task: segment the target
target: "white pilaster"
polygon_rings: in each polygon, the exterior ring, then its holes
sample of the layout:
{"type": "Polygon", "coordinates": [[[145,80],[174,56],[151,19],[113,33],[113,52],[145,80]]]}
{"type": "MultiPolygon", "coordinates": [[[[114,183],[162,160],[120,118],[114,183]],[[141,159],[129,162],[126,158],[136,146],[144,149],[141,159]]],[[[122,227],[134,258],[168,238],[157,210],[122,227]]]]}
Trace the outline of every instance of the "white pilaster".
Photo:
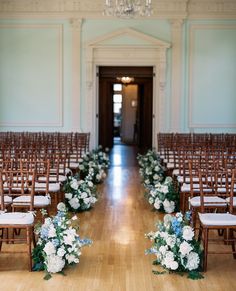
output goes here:
{"type": "Polygon", "coordinates": [[[182,19],[180,20],[175,20],[171,21],[172,29],[172,67],[171,98],[171,126],[170,130],[173,132],[180,132],[181,130],[181,104],[182,82],[182,27],[183,21],[182,19]]]}
{"type": "Polygon", "coordinates": [[[81,124],[80,119],[81,115],[80,108],[81,98],[80,94],[81,82],[81,76],[80,72],[81,66],[81,28],[83,20],[81,19],[74,18],[70,20],[70,21],[72,32],[72,101],[71,105],[72,127],[73,131],[81,131],[81,124]]]}

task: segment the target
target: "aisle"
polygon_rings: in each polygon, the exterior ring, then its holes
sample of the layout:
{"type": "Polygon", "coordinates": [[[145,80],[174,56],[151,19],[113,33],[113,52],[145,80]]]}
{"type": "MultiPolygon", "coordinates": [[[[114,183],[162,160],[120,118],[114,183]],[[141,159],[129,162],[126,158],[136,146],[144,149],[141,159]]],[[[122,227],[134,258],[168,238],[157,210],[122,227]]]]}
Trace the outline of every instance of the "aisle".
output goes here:
{"type": "Polygon", "coordinates": [[[145,249],[150,246],[150,242],[143,235],[153,229],[157,219],[163,217],[152,211],[151,207],[144,198],[136,161],[136,152],[133,147],[118,145],[113,148],[111,157],[112,163],[108,176],[104,184],[99,186],[99,200],[91,211],[79,214],[80,222],[80,233],[81,237],[87,236],[93,240],[93,246],[82,249],[80,264],[65,271],[67,276],[56,274],[48,281],[43,280],[43,272],[27,272],[27,261],[24,255],[8,256],[0,256],[0,290],[7,291],[53,290],[60,291],[125,291],[196,290],[236,290],[235,274],[236,276],[235,262],[230,255],[226,261],[226,256],[220,256],[214,259],[209,258],[209,270],[204,280],[195,281],[176,275],[163,275],[157,276],[152,273],[154,256],[144,254],[145,249]]]}

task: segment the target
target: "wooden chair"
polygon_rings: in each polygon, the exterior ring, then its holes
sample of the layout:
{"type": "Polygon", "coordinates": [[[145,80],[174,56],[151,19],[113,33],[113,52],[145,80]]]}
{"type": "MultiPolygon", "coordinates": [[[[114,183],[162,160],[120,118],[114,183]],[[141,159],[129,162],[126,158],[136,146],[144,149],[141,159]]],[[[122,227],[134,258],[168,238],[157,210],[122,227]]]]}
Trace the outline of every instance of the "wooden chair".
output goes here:
{"type": "Polygon", "coordinates": [[[2,170],[0,173],[0,196],[1,202],[0,225],[1,232],[0,241],[0,250],[1,252],[3,242],[12,243],[21,243],[23,242],[27,244],[28,261],[28,265],[29,271],[32,271],[32,240],[35,245],[34,234],[34,226],[33,203],[34,198],[35,176],[35,172],[20,171],[8,171],[2,170]],[[13,196],[18,195],[27,195],[29,198],[28,210],[32,212],[23,212],[24,211],[13,212],[6,212],[5,195],[13,196]],[[16,229],[20,229],[21,233],[20,237],[15,235],[14,230],[16,229]],[[24,229],[25,235],[23,232],[24,229]],[[12,235],[9,234],[12,232],[12,235]]]}
{"type": "Polygon", "coordinates": [[[207,271],[207,262],[209,254],[227,254],[232,253],[234,258],[236,259],[235,243],[235,239],[233,233],[236,229],[236,215],[233,214],[233,201],[234,189],[236,182],[236,170],[233,170],[231,178],[229,175],[225,175],[226,183],[230,184],[230,188],[224,193],[225,197],[229,196],[228,212],[214,213],[210,213],[206,212],[206,204],[204,203],[205,197],[206,192],[204,192],[204,183],[205,177],[200,173],[200,189],[201,199],[200,212],[198,213],[200,225],[199,234],[198,240],[203,242],[204,254],[203,267],[203,271],[207,271]],[[209,232],[213,230],[218,230],[218,232],[222,230],[226,233],[228,237],[224,236],[224,242],[230,243],[232,247],[232,252],[226,251],[225,252],[221,251],[217,252],[217,251],[208,251],[209,236],[209,232]]]}

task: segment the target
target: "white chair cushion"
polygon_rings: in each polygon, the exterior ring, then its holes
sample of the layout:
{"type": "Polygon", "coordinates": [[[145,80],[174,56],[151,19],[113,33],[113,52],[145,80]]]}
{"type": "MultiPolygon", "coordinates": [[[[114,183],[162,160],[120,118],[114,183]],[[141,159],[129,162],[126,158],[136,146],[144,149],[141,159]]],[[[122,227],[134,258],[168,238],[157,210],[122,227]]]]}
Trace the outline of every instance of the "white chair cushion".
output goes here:
{"type": "Polygon", "coordinates": [[[77,162],[70,162],[69,168],[74,169],[75,169],[79,167],[79,163],[77,162]]]}
{"type": "Polygon", "coordinates": [[[169,169],[173,169],[174,167],[174,163],[167,163],[167,168],[169,169]]]}
{"type": "MultiPolygon", "coordinates": [[[[4,203],[7,204],[11,204],[12,202],[12,197],[11,197],[7,195],[5,195],[4,198],[4,203]]],[[[1,206],[1,202],[0,200],[0,204],[1,206]]]]}
{"type": "Polygon", "coordinates": [[[199,213],[199,218],[201,222],[203,225],[216,226],[236,226],[236,215],[234,215],[227,213],[199,213]]]}
{"type": "MultiPolygon", "coordinates": [[[[211,196],[207,197],[204,197],[204,202],[205,206],[213,206],[217,207],[222,206],[222,207],[227,205],[226,200],[222,198],[215,196],[211,196]]],[[[200,205],[200,196],[196,196],[190,199],[189,200],[190,205],[194,207],[199,207],[200,205]]]]}
{"type": "MultiPolygon", "coordinates": [[[[34,196],[34,206],[46,206],[50,205],[50,198],[46,196],[38,195],[39,196],[34,196]]],[[[18,197],[14,199],[13,200],[13,205],[15,204],[19,205],[20,204],[29,204],[30,202],[30,196],[27,196],[23,195],[18,197]]]]}
{"type": "Polygon", "coordinates": [[[56,192],[60,191],[60,183],[50,183],[49,186],[49,192],[56,192]]]}
{"type": "Polygon", "coordinates": [[[13,225],[30,225],[34,223],[34,217],[32,213],[13,212],[12,212],[8,212],[10,213],[4,213],[0,214],[0,225],[8,225],[6,224],[13,225]]]}
{"type": "MultiPolygon", "coordinates": [[[[50,175],[49,178],[49,182],[57,182],[57,177],[54,175],[50,175]]],[[[63,182],[67,179],[66,176],[60,175],[58,177],[58,181],[61,182],[63,182]]],[[[39,177],[38,181],[42,182],[46,182],[46,177],[39,177]]]]}

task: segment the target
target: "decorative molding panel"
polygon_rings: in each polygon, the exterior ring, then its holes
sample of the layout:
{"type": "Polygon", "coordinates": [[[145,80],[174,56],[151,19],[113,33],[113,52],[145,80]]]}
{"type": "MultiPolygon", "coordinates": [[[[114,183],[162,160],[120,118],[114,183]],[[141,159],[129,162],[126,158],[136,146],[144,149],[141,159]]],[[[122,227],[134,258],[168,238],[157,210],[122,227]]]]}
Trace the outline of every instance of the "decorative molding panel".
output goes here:
{"type": "MultiPolygon", "coordinates": [[[[57,40],[58,60],[57,58],[58,66],[58,71],[56,75],[57,77],[57,86],[56,91],[57,93],[56,98],[56,102],[53,107],[57,109],[57,120],[50,122],[35,122],[34,120],[30,121],[24,121],[16,122],[6,121],[0,122],[0,126],[5,127],[22,127],[20,126],[29,127],[63,127],[63,25],[59,24],[36,24],[38,25],[30,24],[13,24],[1,25],[0,23],[0,29],[30,29],[34,30],[41,29],[55,29],[58,37],[57,40]]],[[[42,115],[42,121],[43,119],[43,112],[37,112],[42,115]]],[[[37,103],[36,106],[37,108],[37,103]]]]}
{"type": "MultiPolygon", "coordinates": [[[[0,0],[0,17],[9,17],[10,14],[13,17],[22,16],[31,18],[40,16],[43,17],[64,17],[69,18],[73,17],[86,18],[104,18],[103,14],[104,4],[105,0],[93,0],[89,1],[85,0],[0,0]]],[[[151,18],[183,19],[188,17],[193,18],[200,18],[204,17],[213,18],[234,18],[236,15],[236,0],[158,0],[153,1],[153,14],[151,18]]]]}
{"type": "Polygon", "coordinates": [[[157,132],[162,131],[164,127],[164,114],[165,110],[164,106],[166,75],[166,52],[169,47],[170,49],[170,44],[132,29],[128,28],[126,29],[122,29],[95,39],[86,45],[86,64],[87,90],[86,94],[87,98],[87,126],[89,127],[83,130],[92,132],[91,141],[92,146],[96,146],[98,139],[98,127],[96,119],[98,99],[98,81],[96,73],[99,66],[152,66],[156,74],[155,78],[153,80],[153,115],[157,117],[153,119],[153,146],[156,146],[156,136],[157,132]],[[109,40],[119,38],[119,40],[122,35],[126,37],[137,37],[140,41],[140,45],[121,45],[113,46],[109,45],[109,40]]]}
{"type": "Polygon", "coordinates": [[[221,123],[215,122],[217,123],[194,122],[193,119],[193,99],[194,87],[193,83],[197,76],[194,75],[194,62],[193,57],[194,59],[195,33],[196,31],[205,30],[236,30],[236,25],[221,25],[215,24],[217,25],[209,24],[210,25],[204,24],[194,24],[190,26],[189,36],[190,34],[189,45],[189,49],[190,53],[189,58],[189,83],[188,104],[188,110],[189,114],[188,119],[188,125],[190,129],[199,128],[236,128],[236,123],[221,123]]]}

